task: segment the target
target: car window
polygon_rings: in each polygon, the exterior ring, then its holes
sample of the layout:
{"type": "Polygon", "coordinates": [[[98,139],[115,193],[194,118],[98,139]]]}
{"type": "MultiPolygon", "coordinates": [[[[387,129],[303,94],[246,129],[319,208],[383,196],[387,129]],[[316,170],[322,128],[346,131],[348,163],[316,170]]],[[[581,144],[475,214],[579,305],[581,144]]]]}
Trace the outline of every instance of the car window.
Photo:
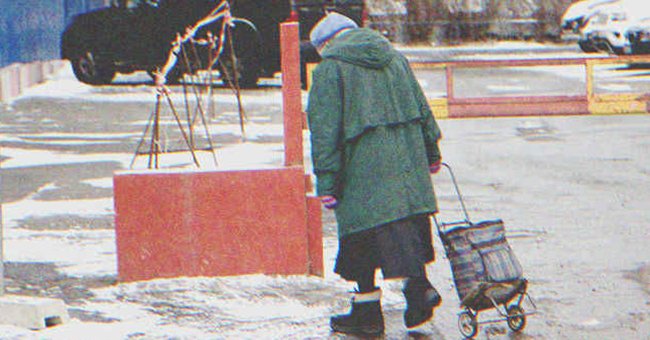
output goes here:
{"type": "Polygon", "coordinates": [[[142,1],[147,5],[153,7],[158,7],[159,5],[159,1],[157,0],[144,0],[146,1],[142,1]]]}
{"type": "Polygon", "coordinates": [[[594,24],[605,25],[607,24],[609,16],[609,14],[603,13],[598,13],[592,20],[592,21],[594,24]]]}
{"type": "Polygon", "coordinates": [[[158,7],[158,2],[160,1],[154,0],[126,0],[124,8],[125,7],[128,9],[133,9],[145,6],[156,7],[158,7]]]}

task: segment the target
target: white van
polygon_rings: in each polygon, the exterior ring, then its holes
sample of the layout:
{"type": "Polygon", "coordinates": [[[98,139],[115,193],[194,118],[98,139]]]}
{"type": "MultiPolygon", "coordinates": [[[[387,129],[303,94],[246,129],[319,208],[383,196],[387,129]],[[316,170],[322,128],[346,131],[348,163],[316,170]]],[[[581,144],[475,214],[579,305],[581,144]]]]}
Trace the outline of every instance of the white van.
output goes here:
{"type": "Polygon", "coordinates": [[[623,1],[602,5],[598,6],[581,31],[581,36],[580,40],[586,45],[592,46],[598,51],[605,52],[618,55],[630,53],[629,42],[625,34],[626,30],[632,19],[628,10],[623,1]]]}
{"type": "Polygon", "coordinates": [[[573,32],[574,33],[579,33],[581,29],[585,26],[589,19],[595,12],[597,7],[601,5],[614,3],[620,0],[584,0],[573,3],[569,6],[562,17],[562,28],[565,33],[573,32]]]}
{"type": "Polygon", "coordinates": [[[579,24],[578,32],[579,36],[578,43],[581,49],[586,52],[603,52],[620,55],[632,53],[630,41],[628,38],[628,29],[643,18],[648,16],[648,5],[647,0],[618,0],[595,3],[591,3],[591,5],[583,7],[583,16],[577,21],[577,15],[574,8],[573,15],[568,9],[565,15],[566,20],[562,22],[570,26],[571,18],[574,18],[574,30],[579,24]]]}

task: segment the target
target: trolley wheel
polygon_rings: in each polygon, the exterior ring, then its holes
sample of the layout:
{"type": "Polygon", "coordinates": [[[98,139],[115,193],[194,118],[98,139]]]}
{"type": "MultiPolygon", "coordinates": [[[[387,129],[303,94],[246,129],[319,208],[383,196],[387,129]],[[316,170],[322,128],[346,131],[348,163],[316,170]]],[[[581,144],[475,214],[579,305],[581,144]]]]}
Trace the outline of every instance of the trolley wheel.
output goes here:
{"type": "Polygon", "coordinates": [[[511,305],[507,310],[507,321],[509,328],[513,331],[517,332],[521,330],[525,327],[526,323],[526,318],[524,314],[524,310],[518,305],[511,305]]]}
{"type": "Polygon", "coordinates": [[[477,335],[478,327],[478,323],[476,317],[471,311],[467,310],[459,314],[458,321],[458,326],[461,333],[466,338],[472,338],[477,335]]]}

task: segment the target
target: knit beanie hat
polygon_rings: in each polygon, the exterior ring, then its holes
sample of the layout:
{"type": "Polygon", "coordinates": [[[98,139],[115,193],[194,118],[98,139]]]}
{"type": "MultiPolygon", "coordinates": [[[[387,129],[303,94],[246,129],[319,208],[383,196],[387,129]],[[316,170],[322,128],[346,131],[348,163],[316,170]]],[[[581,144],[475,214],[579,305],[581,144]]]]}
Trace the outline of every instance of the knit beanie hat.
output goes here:
{"type": "Polygon", "coordinates": [[[351,19],[343,15],[336,12],[330,12],[319,21],[313,28],[310,33],[310,40],[313,46],[320,49],[325,43],[343,29],[354,28],[358,28],[358,25],[351,19]]]}

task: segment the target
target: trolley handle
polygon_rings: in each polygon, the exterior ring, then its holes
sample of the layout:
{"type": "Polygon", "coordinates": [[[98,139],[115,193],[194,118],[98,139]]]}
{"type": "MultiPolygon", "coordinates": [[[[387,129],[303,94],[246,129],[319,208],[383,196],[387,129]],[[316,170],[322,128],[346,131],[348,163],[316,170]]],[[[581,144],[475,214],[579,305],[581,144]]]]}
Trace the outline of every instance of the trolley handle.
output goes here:
{"type": "Polygon", "coordinates": [[[471,225],[471,223],[462,194],[461,193],[455,176],[452,170],[451,166],[443,162],[442,164],[448,171],[455,189],[458,198],[462,208],[465,219],[461,221],[456,222],[444,223],[439,223],[435,215],[433,216],[434,221],[439,232],[441,231],[441,227],[445,227],[449,226],[467,224],[471,225]]]}

